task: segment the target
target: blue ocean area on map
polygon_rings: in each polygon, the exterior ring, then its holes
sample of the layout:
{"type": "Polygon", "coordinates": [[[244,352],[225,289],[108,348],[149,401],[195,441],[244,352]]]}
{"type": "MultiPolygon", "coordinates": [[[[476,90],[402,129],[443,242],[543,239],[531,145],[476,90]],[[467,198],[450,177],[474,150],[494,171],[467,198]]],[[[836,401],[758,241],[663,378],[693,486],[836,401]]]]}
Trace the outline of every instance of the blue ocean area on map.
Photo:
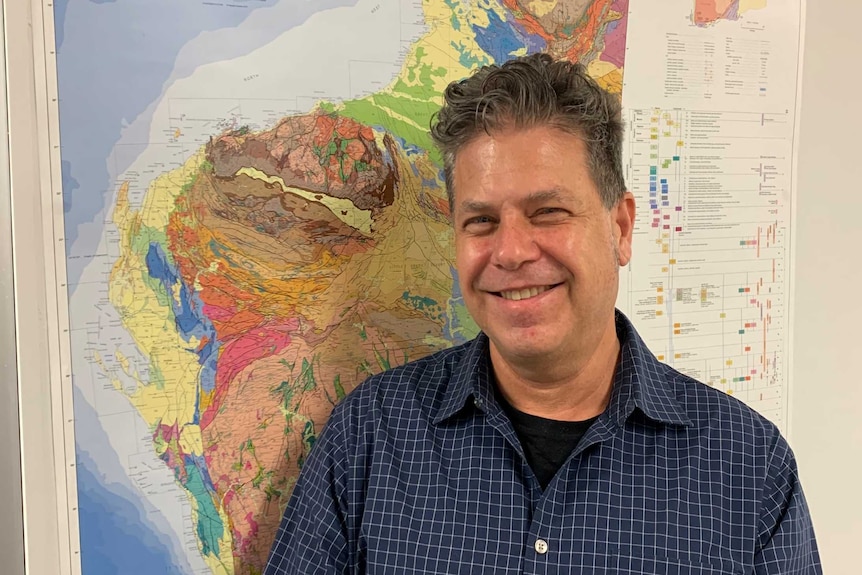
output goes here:
{"type": "Polygon", "coordinates": [[[86,456],[79,456],[78,477],[78,497],[81,540],[81,545],[85,552],[81,554],[82,572],[88,575],[143,574],[158,573],[181,574],[182,570],[172,563],[169,547],[157,537],[154,531],[146,529],[146,523],[139,510],[130,500],[135,495],[129,491],[126,497],[113,493],[105,488],[94,473],[95,464],[86,456]]]}
{"type": "MultiPolygon", "coordinates": [[[[76,431],[79,441],[87,442],[88,450],[77,449],[77,482],[82,571],[86,575],[113,575],[120,573],[131,575],[156,573],[179,574],[187,572],[187,567],[171,546],[170,537],[150,520],[158,512],[153,509],[145,511],[132,485],[113,481],[107,486],[101,478],[103,474],[100,469],[118,469],[120,464],[101,430],[78,425],[76,431]],[[100,453],[98,467],[87,451],[100,453]]],[[[95,421],[96,412],[76,393],[75,409],[76,417],[95,421]]]]}
{"type": "MultiPolygon", "coordinates": [[[[218,6],[199,1],[151,0],[127,0],[115,3],[96,3],[91,0],[59,0],[55,7],[55,18],[64,199],[68,287],[72,293],[89,259],[74,256],[93,252],[100,241],[106,204],[115,189],[108,168],[109,158],[124,129],[158,99],[167,80],[189,76],[199,65],[235,58],[268,43],[280,34],[306,21],[312,14],[336,7],[355,4],[355,0],[331,0],[313,3],[297,2],[289,20],[281,18],[248,34],[237,35],[236,41],[220,47],[220,52],[195,54],[200,59],[177,69],[177,57],[186,44],[207,31],[236,27],[255,11],[273,6],[278,0],[261,0],[240,6],[218,6]]],[[[122,173],[129,165],[113,165],[115,174],[122,173]]]]}

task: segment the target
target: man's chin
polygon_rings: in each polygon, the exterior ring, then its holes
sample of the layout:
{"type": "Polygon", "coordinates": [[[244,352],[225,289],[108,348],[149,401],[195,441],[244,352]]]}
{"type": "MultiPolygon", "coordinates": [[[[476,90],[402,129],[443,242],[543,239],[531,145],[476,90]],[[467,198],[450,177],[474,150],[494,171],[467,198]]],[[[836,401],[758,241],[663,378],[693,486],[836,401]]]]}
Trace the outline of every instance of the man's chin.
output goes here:
{"type": "Polygon", "coordinates": [[[545,337],[534,337],[518,336],[518,330],[514,328],[498,337],[488,334],[493,348],[498,356],[508,363],[530,363],[553,356],[556,346],[550,344],[545,337]]]}

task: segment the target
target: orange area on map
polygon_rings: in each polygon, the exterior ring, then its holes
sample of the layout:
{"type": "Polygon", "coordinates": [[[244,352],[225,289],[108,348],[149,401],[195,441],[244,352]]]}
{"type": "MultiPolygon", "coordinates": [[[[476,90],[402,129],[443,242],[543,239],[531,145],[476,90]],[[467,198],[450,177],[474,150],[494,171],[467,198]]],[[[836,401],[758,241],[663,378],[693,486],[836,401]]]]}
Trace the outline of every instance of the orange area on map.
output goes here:
{"type": "Polygon", "coordinates": [[[734,8],[738,8],[739,0],[695,0],[694,15],[694,20],[696,24],[703,25],[712,23],[725,17],[734,8]]]}

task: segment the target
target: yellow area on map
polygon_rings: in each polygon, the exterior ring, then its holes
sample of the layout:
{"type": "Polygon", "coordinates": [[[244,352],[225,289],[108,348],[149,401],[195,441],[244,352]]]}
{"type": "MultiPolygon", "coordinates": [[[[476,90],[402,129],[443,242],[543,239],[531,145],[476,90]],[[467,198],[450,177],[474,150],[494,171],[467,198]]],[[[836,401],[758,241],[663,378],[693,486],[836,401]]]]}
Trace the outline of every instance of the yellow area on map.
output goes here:
{"type": "MultiPolygon", "coordinates": [[[[131,373],[129,366],[129,360],[117,349],[115,356],[124,373],[138,383],[138,387],[136,392],[129,396],[125,392],[122,382],[112,371],[106,364],[101,356],[98,352],[94,352],[94,361],[103,369],[110,379],[113,387],[119,392],[133,398],[137,397],[139,402],[141,397],[139,393],[144,385],[138,373],[131,373]]],[[[199,454],[203,453],[203,445],[202,438],[199,426],[193,425],[189,425],[184,428],[182,433],[179,438],[179,444],[184,453],[195,454],[199,454]]],[[[158,408],[163,407],[163,401],[154,401],[150,403],[152,407],[158,408]]],[[[138,409],[138,404],[134,406],[138,409]]]]}
{"type": "Polygon", "coordinates": [[[739,13],[742,14],[742,13],[750,10],[763,9],[767,7],[767,0],[739,0],[739,13]]]}
{"type": "MultiPolygon", "coordinates": [[[[120,314],[121,319],[137,345],[149,357],[151,377],[158,372],[159,376],[150,378],[149,382],[138,381],[138,387],[128,397],[149,426],[154,426],[160,422],[191,422],[194,416],[198,372],[200,368],[196,355],[186,349],[190,344],[183,340],[175,328],[171,310],[159,302],[156,295],[144,280],[148,273],[143,259],[130,251],[130,241],[122,241],[123,252],[111,272],[109,283],[109,298],[120,314]]],[[[130,215],[128,209],[127,187],[120,191],[113,219],[125,238],[141,225],[143,219],[140,214],[130,215]]]]}
{"type": "Polygon", "coordinates": [[[297,195],[309,201],[320,203],[329,209],[335,216],[346,224],[367,234],[371,234],[371,227],[372,219],[370,210],[363,210],[358,208],[349,199],[337,198],[320,193],[304,190],[286,185],[283,179],[279,176],[270,176],[255,168],[249,167],[244,167],[237,170],[236,175],[242,175],[271,184],[278,184],[286,192],[297,195]]]}
{"type": "MultiPolygon", "coordinates": [[[[489,12],[494,12],[502,19],[507,19],[507,14],[499,3],[480,0],[475,7],[463,5],[455,9],[444,0],[427,0],[423,6],[426,22],[450,22],[453,17],[461,23],[457,29],[450,25],[431,26],[429,32],[414,44],[399,75],[393,80],[393,84],[400,80],[408,86],[421,86],[429,93],[428,101],[435,102],[442,101],[442,94],[450,82],[465,77],[470,71],[460,63],[462,55],[457,46],[471,47],[477,57],[485,53],[478,47],[471,26],[489,27],[490,23],[489,12]],[[445,74],[431,76],[429,83],[425,84],[420,76],[412,71],[424,68],[435,70],[444,70],[445,74]]],[[[383,91],[389,93],[391,87],[383,91]]]]}
{"type": "Polygon", "coordinates": [[[113,219],[123,239],[120,243],[123,250],[111,273],[109,283],[109,297],[138,347],[146,353],[151,362],[149,382],[140,382],[135,391],[128,397],[149,426],[154,426],[160,422],[187,424],[194,419],[198,372],[200,368],[196,354],[187,350],[189,345],[176,330],[171,309],[161,303],[145,280],[148,276],[145,259],[131,250],[134,238],[143,226],[158,230],[165,230],[176,198],[182,191],[182,187],[197,171],[204,156],[201,150],[183,166],[157,177],[149,187],[140,210],[136,212],[131,211],[128,198],[128,184],[124,183],[119,191],[113,219]],[[154,381],[158,372],[158,386],[154,381]]]}
{"type": "MultiPolygon", "coordinates": [[[[498,16],[505,21],[507,18],[507,13],[500,2],[489,0],[478,0],[474,9],[467,4],[466,8],[470,13],[470,22],[480,26],[486,28],[490,25],[490,21],[489,12],[493,12],[498,16]]],[[[445,0],[440,3],[450,10],[445,4],[445,0]]]]}
{"type": "Polygon", "coordinates": [[[587,68],[588,74],[595,79],[598,84],[603,88],[615,94],[621,94],[622,90],[622,82],[623,80],[621,70],[611,63],[603,61],[599,59],[595,59],[589,63],[587,68]]]}
{"type": "Polygon", "coordinates": [[[557,0],[534,0],[529,3],[529,10],[538,17],[544,16],[553,10],[557,4],[557,0]]]}
{"type": "MultiPolygon", "coordinates": [[[[125,395],[148,425],[153,429],[161,423],[170,426],[176,424],[183,431],[179,435],[179,444],[184,454],[203,455],[203,443],[199,426],[193,424],[200,367],[197,356],[192,350],[198,343],[195,338],[185,341],[175,327],[175,319],[169,305],[165,305],[146,280],[149,276],[144,257],[133,249],[143,228],[165,231],[177,197],[198,172],[205,157],[202,147],[181,167],[161,175],[152,182],[139,211],[131,210],[128,197],[129,183],[124,183],[119,190],[113,220],[121,235],[121,254],[111,272],[109,282],[109,299],[119,313],[125,328],[150,361],[150,376],[147,382],[142,381],[137,373],[130,373],[129,360],[119,352],[115,352],[115,357],[122,370],[139,384],[134,391],[125,395]]],[[[225,563],[210,553],[203,557],[214,574],[233,574],[232,559],[233,542],[230,529],[225,529],[222,538],[218,540],[219,555],[229,562],[225,563]]],[[[192,493],[187,493],[197,523],[198,504],[192,493]]],[[[123,393],[122,382],[106,369],[115,388],[123,393]]],[[[229,519],[220,507],[219,512],[222,525],[229,525],[229,519]]],[[[101,356],[95,359],[104,366],[101,356]]]]}

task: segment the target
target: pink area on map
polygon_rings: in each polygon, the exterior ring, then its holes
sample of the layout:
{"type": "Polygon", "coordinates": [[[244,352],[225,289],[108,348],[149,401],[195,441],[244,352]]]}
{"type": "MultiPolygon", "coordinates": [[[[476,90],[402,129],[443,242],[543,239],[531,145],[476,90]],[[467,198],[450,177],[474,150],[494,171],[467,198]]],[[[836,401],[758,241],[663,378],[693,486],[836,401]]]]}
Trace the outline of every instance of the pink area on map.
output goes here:
{"type": "Polygon", "coordinates": [[[180,476],[184,476],[185,472],[182,457],[182,449],[177,442],[180,434],[178,423],[175,421],[172,425],[160,424],[156,427],[154,434],[154,438],[161,438],[167,445],[161,457],[168,467],[180,476]]]}
{"type": "Polygon", "coordinates": [[[622,14],[622,18],[609,24],[604,41],[604,50],[601,56],[601,60],[606,61],[613,64],[619,68],[623,68],[625,57],[626,38],[629,0],[617,0],[612,4],[611,9],[622,14]]]}
{"type": "Polygon", "coordinates": [[[218,361],[218,369],[216,379],[217,390],[230,383],[237,373],[253,362],[278,352],[291,342],[290,333],[298,329],[298,322],[295,318],[285,322],[269,324],[254,329],[226,343],[218,361]]]}
{"type": "Polygon", "coordinates": [[[290,319],[286,321],[274,322],[257,327],[225,343],[217,363],[216,382],[213,400],[201,416],[200,429],[205,429],[212,421],[219,409],[222,397],[237,374],[253,362],[277,354],[291,342],[290,333],[298,329],[298,320],[290,319]]]}
{"type": "Polygon", "coordinates": [[[254,544],[259,530],[258,524],[255,520],[252,511],[245,515],[246,528],[244,533],[235,525],[233,530],[234,548],[234,554],[235,556],[248,552],[251,545],[254,544]]]}
{"type": "Polygon", "coordinates": [[[236,314],[237,310],[235,306],[228,308],[204,303],[203,312],[206,317],[212,321],[226,321],[230,320],[232,316],[236,314]]]}
{"type": "Polygon", "coordinates": [[[179,430],[178,423],[175,421],[172,425],[160,424],[157,429],[157,435],[161,437],[166,443],[169,443],[176,439],[179,439],[179,430]]]}
{"type": "Polygon", "coordinates": [[[248,532],[249,537],[253,538],[257,535],[258,529],[258,524],[255,520],[252,512],[249,512],[245,518],[248,524],[249,528],[249,534],[248,532]]]}

